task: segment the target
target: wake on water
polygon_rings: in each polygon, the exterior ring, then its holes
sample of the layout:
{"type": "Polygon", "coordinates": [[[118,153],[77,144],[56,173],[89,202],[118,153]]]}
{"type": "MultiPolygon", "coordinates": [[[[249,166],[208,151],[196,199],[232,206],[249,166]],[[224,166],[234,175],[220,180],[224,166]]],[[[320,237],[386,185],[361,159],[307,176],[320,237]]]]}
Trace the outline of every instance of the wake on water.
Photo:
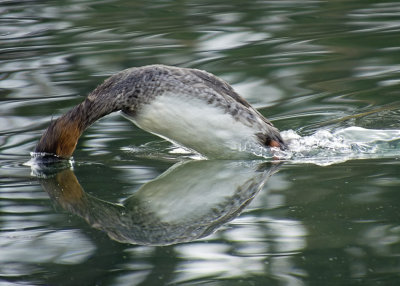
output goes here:
{"type": "MultiPolygon", "coordinates": [[[[400,130],[388,130],[368,129],[354,126],[335,130],[327,129],[320,129],[316,131],[312,135],[302,136],[293,130],[282,131],[281,135],[288,145],[288,149],[283,151],[273,147],[272,153],[269,149],[260,146],[246,143],[237,148],[239,153],[243,153],[240,159],[259,159],[276,160],[298,164],[309,163],[325,166],[343,162],[353,159],[384,158],[400,158],[400,130]]],[[[182,159],[205,159],[205,157],[181,146],[177,145],[166,145],[166,142],[161,142],[157,141],[147,143],[143,145],[136,147],[123,148],[123,150],[135,156],[165,160],[178,161],[182,159]]],[[[227,159],[238,159],[237,157],[227,159]]]]}
{"type": "Polygon", "coordinates": [[[326,129],[318,130],[313,134],[308,136],[301,136],[292,130],[282,131],[281,134],[288,144],[288,150],[274,152],[274,157],[284,161],[289,161],[295,163],[310,163],[325,166],[342,162],[353,159],[384,158],[400,158],[400,130],[386,130],[368,129],[354,126],[331,131],[326,129]]]}
{"type": "MultiPolygon", "coordinates": [[[[348,160],[378,158],[400,158],[400,130],[388,130],[368,129],[354,126],[335,130],[325,129],[318,129],[313,135],[302,136],[293,130],[282,131],[281,135],[288,145],[288,149],[283,151],[273,147],[272,153],[269,149],[258,146],[248,145],[241,146],[240,151],[244,153],[255,155],[257,158],[301,164],[308,163],[324,166],[340,163],[348,160]]],[[[164,142],[150,142],[137,147],[121,148],[127,154],[131,154],[135,157],[141,157],[171,161],[178,161],[190,159],[206,159],[202,155],[177,145],[169,145],[164,142]]],[[[41,170],[45,166],[50,165],[52,170],[55,165],[65,169],[65,164],[73,165],[72,159],[65,162],[65,160],[59,160],[55,157],[44,154],[32,153],[32,158],[26,165],[39,165],[41,170]],[[56,164],[50,160],[55,160],[56,164]]],[[[248,160],[252,156],[247,156],[248,160]]]]}

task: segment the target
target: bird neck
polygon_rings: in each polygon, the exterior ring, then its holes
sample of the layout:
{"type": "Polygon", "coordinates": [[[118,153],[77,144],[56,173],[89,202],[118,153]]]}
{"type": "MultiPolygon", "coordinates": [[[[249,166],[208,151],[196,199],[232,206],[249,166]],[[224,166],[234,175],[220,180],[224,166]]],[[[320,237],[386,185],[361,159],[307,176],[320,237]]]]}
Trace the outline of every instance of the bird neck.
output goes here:
{"type": "Polygon", "coordinates": [[[73,108],[65,114],[50,123],[50,125],[46,130],[39,141],[34,152],[52,154],[62,158],[67,158],[71,157],[76,147],[78,140],[83,132],[98,119],[108,114],[118,110],[118,106],[114,102],[117,98],[111,94],[95,94],[94,92],[80,104],[73,108]]]}

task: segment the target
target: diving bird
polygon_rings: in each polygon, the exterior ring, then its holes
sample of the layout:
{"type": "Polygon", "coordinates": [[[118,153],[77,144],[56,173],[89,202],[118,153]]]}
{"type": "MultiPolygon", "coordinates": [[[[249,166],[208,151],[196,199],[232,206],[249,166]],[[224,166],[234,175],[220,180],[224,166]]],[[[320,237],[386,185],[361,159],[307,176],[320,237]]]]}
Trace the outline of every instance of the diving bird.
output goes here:
{"type": "Polygon", "coordinates": [[[130,120],[139,127],[170,141],[193,150],[209,158],[235,158],[243,156],[247,151],[248,147],[285,149],[286,145],[277,129],[244,99],[234,91],[232,87],[225,81],[207,72],[195,69],[175,67],[162,65],[151,65],[126,69],[110,77],[89,94],[85,100],[57,119],[52,121],[37,144],[35,152],[53,155],[63,158],[69,158],[73,154],[80,136],[92,123],[112,112],[120,111],[130,120]]]}

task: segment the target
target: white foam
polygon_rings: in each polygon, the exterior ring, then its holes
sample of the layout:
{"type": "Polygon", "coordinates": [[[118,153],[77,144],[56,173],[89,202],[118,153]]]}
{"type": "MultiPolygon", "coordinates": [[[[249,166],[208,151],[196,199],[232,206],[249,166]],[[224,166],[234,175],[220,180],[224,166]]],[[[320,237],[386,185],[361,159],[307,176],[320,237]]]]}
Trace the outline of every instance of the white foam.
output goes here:
{"type": "Polygon", "coordinates": [[[395,158],[400,158],[400,130],[389,130],[367,129],[359,127],[350,127],[332,131],[327,129],[317,130],[314,134],[307,136],[302,136],[292,130],[282,131],[281,133],[284,139],[288,144],[288,150],[275,152],[274,156],[282,160],[298,163],[311,163],[324,166],[342,162],[353,159],[382,158],[392,157],[395,158]]]}
{"type": "Polygon", "coordinates": [[[24,163],[25,166],[29,166],[31,169],[31,175],[37,177],[45,178],[49,176],[52,176],[56,174],[58,170],[62,170],[68,168],[73,170],[74,161],[73,158],[66,160],[59,157],[53,154],[33,152],[31,152],[31,159],[27,162],[24,163]]]}

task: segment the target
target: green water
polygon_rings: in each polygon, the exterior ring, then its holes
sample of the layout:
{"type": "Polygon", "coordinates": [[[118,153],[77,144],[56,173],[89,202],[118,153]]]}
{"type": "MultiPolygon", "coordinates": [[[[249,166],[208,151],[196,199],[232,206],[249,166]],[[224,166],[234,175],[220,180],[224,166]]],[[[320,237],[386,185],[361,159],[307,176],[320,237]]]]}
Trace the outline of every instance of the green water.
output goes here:
{"type": "Polygon", "coordinates": [[[281,130],[293,130],[305,137],[319,130],[337,131],[353,126],[384,131],[400,129],[400,5],[394,1],[170,1],[0,1],[0,285],[394,285],[400,284],[400,169],[399,140],[392,142],[373,156],[354,156],[319,165],[299,160],[286,160],[280,164],[266,160],[230,161],[197,161],[179,152],[168,143],[139,129],[118,114],[113,114],[94,124],[80,139],[71,167],[61,165],[59,171],[31,168],[27,163],[37,141],[52,118],[57,117],[79,102],[108,76],[125,68],[157,63],[203,69],[222,77],[281,130]]]}

